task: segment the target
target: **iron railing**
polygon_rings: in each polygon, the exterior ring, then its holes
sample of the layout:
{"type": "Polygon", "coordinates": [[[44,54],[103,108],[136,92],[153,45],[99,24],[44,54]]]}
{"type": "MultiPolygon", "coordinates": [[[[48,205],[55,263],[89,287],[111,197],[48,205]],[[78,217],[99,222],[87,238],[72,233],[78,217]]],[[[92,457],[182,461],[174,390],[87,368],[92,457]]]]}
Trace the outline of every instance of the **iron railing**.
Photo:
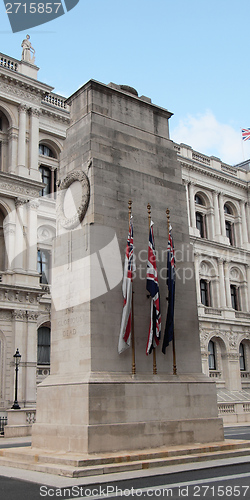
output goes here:
{"type": "Polygon", "coordinates": [[[7,424],[7,416],[5,417],[0,417],[0,435],[3,435],[4,433],[4,428],[7,424]]]}

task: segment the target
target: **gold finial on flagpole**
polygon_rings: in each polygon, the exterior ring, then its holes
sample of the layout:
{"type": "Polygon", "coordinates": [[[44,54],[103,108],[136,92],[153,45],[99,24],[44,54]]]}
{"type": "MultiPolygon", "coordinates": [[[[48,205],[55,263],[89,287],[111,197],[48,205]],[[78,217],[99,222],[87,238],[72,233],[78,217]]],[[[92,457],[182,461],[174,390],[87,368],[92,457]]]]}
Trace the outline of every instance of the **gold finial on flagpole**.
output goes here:
{"type": "MultiPolygon", "coordinates": [[[[134,298],[133,293],[134,295],[133,288],[133,282],[132,284],[132,289],[131,318],[131,336],[132,356],[132,375],[135,375],[136,373],[135,354],[135,345],[134,326],[134,298]]],[[[132,202],[131,198],[128,202],[129,225],[129,229],[130,227],[130,223],[132,212],[132,202]]]]}
{"type": "MultiPolygon", "coordinates": [[[[156,354],[154,346],[153,349],[153,374],[156,375],[157,373],[157,369],[156,354]]],[[[148,214],[149,232],[150,231],[151,223],[151,205],[148,202],[147,206],[148,214]]]]}
{"type": "Polygon", "coordinates": [[[130,225],[130,220],[132,212],[132,201],[131,198],[128,202],[128,207],[129,219],[129,223],[130,225]]]}
{"type": "MultiPolygon", "coordinates": [[[[176,355],[175,346],[175,338],[174,329],[173,331],[172,347],[173,353],[173,374],[176,375],[177,375],[176,355]]],[[[170,222],[170,211],[167,207],[166,213],[167,217],[167,224],[168,234],[168,238],[169,240],[170,222]]]]}

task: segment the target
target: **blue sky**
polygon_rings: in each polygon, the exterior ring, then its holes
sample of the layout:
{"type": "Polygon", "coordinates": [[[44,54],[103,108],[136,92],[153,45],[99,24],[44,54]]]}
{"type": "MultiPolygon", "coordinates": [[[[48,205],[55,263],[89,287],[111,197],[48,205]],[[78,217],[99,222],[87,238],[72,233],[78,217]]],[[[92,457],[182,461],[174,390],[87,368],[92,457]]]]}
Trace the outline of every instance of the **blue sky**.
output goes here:
{"type": "Polygon", "coordinates": [[[246,83],[250,80],[250,67],[247,55],[249,38],[250,0],[80,0],[77,6],[63,16],[36,28],[13,34],[5,9],[4,2],[0,0],[0,52],[21,59],[21,41],[30,33],[32,45],[36,50],[36,63],[40,68],[39,79],[55,87],[55,92],[68,96],[88,80],[92,78],[107,84],[111,82],[130,85],[136,88],[139,94],[151,97],[152,101],[174,113],[170,121],[171,139],[188,144],[200,152],[218,157],[232,165],[250,157],[250,141],[241,143],[241,127],[250,128],[249,102],[246,83]]]}

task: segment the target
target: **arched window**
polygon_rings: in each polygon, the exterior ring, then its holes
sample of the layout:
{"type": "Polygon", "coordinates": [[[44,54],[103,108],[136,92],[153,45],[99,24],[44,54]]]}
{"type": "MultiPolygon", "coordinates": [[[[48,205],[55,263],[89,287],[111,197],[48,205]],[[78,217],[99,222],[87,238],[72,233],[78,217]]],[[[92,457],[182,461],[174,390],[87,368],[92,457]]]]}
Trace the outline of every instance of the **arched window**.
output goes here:
{"type": "Polygon", "coordinates": [[[209,361],[209,370],[216,370],[216,360],[215,347],[215,343],[211,340],[210,340],[208,345],[209,361]]]}
{"type": "Polygon", "coordinates": [[[245,353],[244,344],[241,342],[239,346],[239,355],[240,369],[241,371],[245,371],[246,370],[245,353]]]}
{"type": "Polygon", "coordinates": [[[47,156],[48,157],[52,158],[56,158],[56,157],[53,151],[47,146],[43,144],[39,144],[39,155],[47,156]]]}
{"type": "Polygon", "coordinates": [[[56,191],[57,171],[58,163],[56,155],[51,148],[44,144],[39,144],[39,151],[40,163],[39,170],[41,174],[42,181],[45,185],[40,192],[40,196],[53,195],[56,191]]]}
{"type": "Polygon", "coordinates": [[[51,331],[49,327],[43,327],[43,326],[38,329],[38,334],[37,355],[37,364],[40,365],[46,365],[50,364],[50,339],[51,331]]]}
{"type": "Polygon", "coordinates": [[[224,207],[224,213],[226,214],[233,215],[233,213],[231,207],[227,204],[225,204],[224,207]]]}
{"type": "Polygon", "coordinates": [[[225,203],[224,207],[225,221],[225,226],[226,236],[228,237],[230,244],[230,245],[235,246],[235,240],[234,221],[234,214],[232,208],[229,204],[230,203],[225,203]]]}
{"type": "Polygon", "coordinates": [[[197,206],[195,211],[196,227],[198,230],[201,238],[207,238],[207,230],[206,215],[207,207],[203,197],[200,193],[196,193],[194,197],[195,205],[197,206]]]}
{"type": "Polygon", "coordinates": [[[210,288],[210,282],[206,280],[202,279],[200,281],[200,288],[201,302],[204,306],[211,307],[211,303],[210,288]]]}
{"type": "Polygon", "coordinates": [[[205,204],[203,200],[199,194],[196,194],[195,197],[195,204],[201,205],[204,206],[205,204]]]}

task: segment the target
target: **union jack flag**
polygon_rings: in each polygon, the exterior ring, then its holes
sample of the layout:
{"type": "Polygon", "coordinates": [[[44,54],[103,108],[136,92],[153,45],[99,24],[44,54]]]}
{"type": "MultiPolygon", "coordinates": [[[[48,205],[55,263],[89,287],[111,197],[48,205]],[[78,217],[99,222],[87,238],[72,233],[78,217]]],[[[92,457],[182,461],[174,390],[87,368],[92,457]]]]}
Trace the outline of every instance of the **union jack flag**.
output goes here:
{"type": "Polygon", "coordinates": [[[130,347],[131,337],[132,313],[132,290],[133,274],[135,270],[134,256],[133,233],[133,229],[132,216],[130,221],[128,237],[127,241],[125,258],[124,267],[124,271],[122,289],[124,299],[122,316],[119,339],[118,348],[119,354],[129,347],[130,347]]]}
{"type": "Polygon", "coordinates": [[[242,140],[244,140],[245,141],[250,139],[250,129],[242,129],[242,140]]]}
{"type": "Polygon", "coordinates": [[[166,348],[173,339],[174,331],[174,314],[175,292],[175,256],[173,240],[172,235],[171,227],[170,225],[168,241],[167,266],[167,275],[168,297],[168,307],[166,323],[163,342],[162,351],[165,355],[166,348]]]}
{"type": "Polygon", "coordinates": [[[155,245],[153,231],[153,222],[151,222],[149,234],[148,254],[147,273],[147,279],[146,290],[150,293],[151,297],[151,314],[149,330],[146,351],[146,355],[150,354],[155,347],[159,345],[160,338],[161,334],[161,324],[160,301],[158,277],[156,262],[156,258],[155,245]]]}

